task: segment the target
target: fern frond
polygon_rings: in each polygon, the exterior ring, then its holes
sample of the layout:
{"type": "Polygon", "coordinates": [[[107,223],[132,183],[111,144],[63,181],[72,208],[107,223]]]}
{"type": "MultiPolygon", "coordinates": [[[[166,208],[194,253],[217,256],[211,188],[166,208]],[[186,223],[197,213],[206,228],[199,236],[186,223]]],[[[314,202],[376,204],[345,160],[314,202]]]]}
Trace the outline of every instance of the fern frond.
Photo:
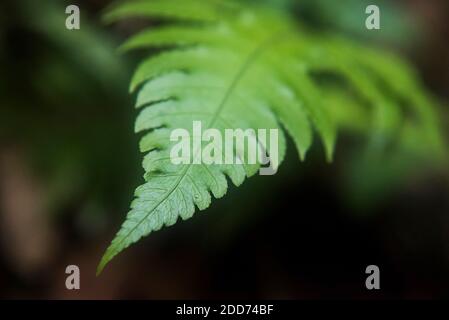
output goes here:
{"type": "MultiPolygon", "coordinates": [[[[313,131],[317,132],[324,146],[327,159],[331,161],[338,128],[349,128],[382,139],[401,136],[404,130],[413,131],[416,142],[426,147],[421,152],[438,153],[442,146],[434,109],[410,68],[396,57],[368,48],[338,37],[311,34],[300,27],[286,13],[259,6],[219,0],[140,0],[121,4],[112,8],[106,15],[106,20],[111,22],[130,17],[159,18],[170,21],[161,26],[145,30],[132,37],[122,46],[122,50],[162,48],[162,53],[148,56],[138,67],[131,82],[130,92],[138,91],[136,107],[141,110],[136,122],[136,133],[145,132],[140,144],[141,151],[146,153],[143,163],[146,182],[135,191],[135,198],[125,221],[100,262],[98,273],[116,255],[151,232],[175,224],[178,218],[187,219],[193,215],[196,207],[203,211],[212,202],[211,193],[216,199],[224,196],[228,186],[226,176],[237,186],[259,170],[260,165],[173,165],[170,160],[170,149],[173,145],[169,138],[172,129],[183,128],[191,132],[192,121],[201,121],[204,128],[215,128],[222,131],[226,128],[283,129],[293,140],[302,160],[312,144],[313,131]],[[322,84],[313,76],[321,73],[333,75],[340,80],[330,84],[322,84]]],[[[278,166],[285,153],[285,138],[282,134],[279,138],[280,154],[278,166]]]]}

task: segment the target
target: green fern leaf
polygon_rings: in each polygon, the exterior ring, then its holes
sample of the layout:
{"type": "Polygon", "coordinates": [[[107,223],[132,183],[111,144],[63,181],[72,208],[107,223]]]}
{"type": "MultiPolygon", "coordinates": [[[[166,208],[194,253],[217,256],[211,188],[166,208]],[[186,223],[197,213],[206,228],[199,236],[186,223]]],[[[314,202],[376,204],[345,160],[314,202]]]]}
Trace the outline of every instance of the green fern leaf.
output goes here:
{"type": "MultiPolygon", "coordinates": [[[[179,217],[187,219],[193,216],[196,206],[200,211],[208,208],[213,198],[224,197],[228,187],[227,176],[237,187],[257,172],[261,164],[209,165],[173,165],[170,160],[170,150],[173,145],[169,138],[171,130],[178,128],[186,129],[192,134],[192,121],[201,121],[203,128],[282,129],[292,138],[302,160],[312,144],[313,131],[317,132],[324,146],[327,159],[331,161],[338,128],[351,128],[381,138],[400,136],[405,124],[413,120],[412,129],[426,147],[424,152],[438,152],[442,144],[433,107],[426,97],[408,66],[396,58],[339,38],[326,35],[318,36],[306,31],[285,13],[261,6],[216,0],[142,0],[123,3],[114,7],[106,14],[105,19],[110,22],[130,17],[157,18],[170,21],[159,27],[147,29],[132,37],[122,46],[121,50],[158,48],[163,50],[159,55],[151,55],[139,65],[131,82],[131,92],[138,91],[136,107],[141,110],[136,122],[136,132],[145,133],[140,144],[141,151],[146,153],[143,163],[145,183],[136,189],[135,198],[125,221],[103,257],[98,268],[98,274],[114,256],[153,231],[175,224],[179,217]],[[345,87],[321,85],[312,75],[318,73],[330,73],[345,79],[345,87]]],[[[286,147],[285,138],[281,133],[279,138],[280,154],[276,168],[282,161],[286,147]]]]}

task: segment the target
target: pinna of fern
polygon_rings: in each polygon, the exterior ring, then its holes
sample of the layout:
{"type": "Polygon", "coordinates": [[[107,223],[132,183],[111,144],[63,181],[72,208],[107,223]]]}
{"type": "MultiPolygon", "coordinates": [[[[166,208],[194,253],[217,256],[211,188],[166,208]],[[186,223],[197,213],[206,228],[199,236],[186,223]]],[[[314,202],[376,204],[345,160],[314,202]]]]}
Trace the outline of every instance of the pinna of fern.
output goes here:
{"type": "MultiPolygon", "coordinates": [[[[324,147],[326,158],[331,161],[339,129],[345,129],[365,136],[382,144],[393,141],[398,146],[409,146],[418,154],[424,154],[434,158],[443,158],[444,150],[434,105],[417,80],[415,73],[405,62],[391,54],[372,49],[338,36],[315,34],[302,27],[286,12],[282,12],[260,5],[224,0],[138,0],[119,3],[108,10],[105,16],[107,23],[134,17],[162,20],[160,25],[143,30],[124,43],[120,50],[148,50],[148,56],[140,63],[131,81],[130,92],[137,92],[136,106],[140,111],[135,123],[135,132],[144,134],[140,142],[140,150],[146,154],[143,161],[145,183],[136,189],[135,197],[125,221],[105,253],[98,267],[98,274],[114,256],[153,231],[175,224],[179,217],[189,219],[197,209],[203,210],[210,206],[212,197],[219,198],[225,195],[228,186],[227,177],[237,187],[256,172],[261,164],[207,165],[173,165],[170,161],[170,131],[178,127],[191,131],[192,121],[201,121],[204,127],[222,130],[226,128],[279,129],[293,140],[301,160],[304,160],[316,133],[324,147]],[[326,75],[335,81],[320,81],[320,75],[326,75]],[[158,54],[151,53],[154,48],[160,49],[158,54]]],[[[280,163],[285,153],[286,145],[284,133],[279,135],[280,163]]]]}

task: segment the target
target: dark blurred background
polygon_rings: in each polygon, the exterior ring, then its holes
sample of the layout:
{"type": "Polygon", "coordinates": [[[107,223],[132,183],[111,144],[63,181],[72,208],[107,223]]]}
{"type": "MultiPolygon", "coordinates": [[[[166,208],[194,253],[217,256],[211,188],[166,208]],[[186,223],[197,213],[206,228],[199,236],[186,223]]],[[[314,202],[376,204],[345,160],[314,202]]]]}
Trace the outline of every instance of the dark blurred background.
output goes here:
{"type": "MultiPolygon", "coordinates": [[[[277,175],[251,178],[242,187],[230,189],[227,196],[214,202],[206,212],[196,212],[194,218],[153,234],[116,258],[99,277],[95,277],[96,264],[125,216],[135,188],[142,182],[141,157],[133,130],[135,111],[127,89],[132,72],[138,61],[137,55],[118,56],[116,48],[128,35],[141,27],[140,22],[132,21],[108,27],[101,23],[101,14],[111,1],[2,0],[0,4],[0,298],[110,299],[131,298],[157,299],[194,298],[368,298],[449,298],[449,177],[446,169],[427,165],[408,168],[407,163],[363,159],[363,140],[343,135],[339,142],[334,163],[327,165],[319,143],[311,152],[306,162],[300,163],[293,145],[289,145],[288,156],[277,175]],[[81,30],[68,32],[65,27],[65,6],[76,3],[81,9],[81,30]],[[65,288],[65,267],[72,263],[81,268],[81,291],[70,291],[65,288]],[[365,290],[365,267],[371,264],[379,265],[381,273],[381,291],[365,290]]],[[[381,9],[381,31],[366,31],[364,8],[373,1],[356,0],[323,0],[283,1],[267,0],[275,5],[289,6],[301,21],[314,29],[333,32],[404,55],[415,65],[426,87],[440,100],[443,128],[448,134],[449,64],[449,2],[442,0],[374,1],[381,9]]]]}

